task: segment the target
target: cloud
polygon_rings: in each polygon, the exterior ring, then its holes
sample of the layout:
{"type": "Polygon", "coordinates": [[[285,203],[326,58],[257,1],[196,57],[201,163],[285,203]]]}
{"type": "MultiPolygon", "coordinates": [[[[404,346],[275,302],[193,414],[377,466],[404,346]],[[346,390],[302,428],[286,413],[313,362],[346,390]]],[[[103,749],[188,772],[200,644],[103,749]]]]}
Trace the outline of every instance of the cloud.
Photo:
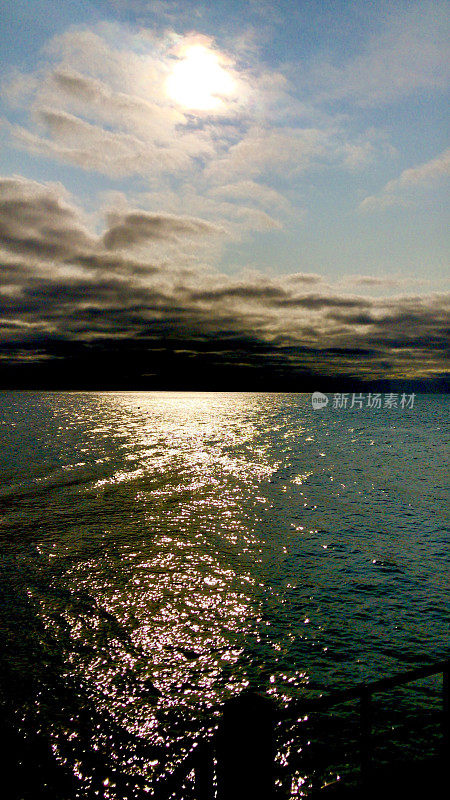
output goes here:
{"type": "MultiPolygon", "coordinates": [[[[132,48],[138,46],[142,50],[143,41],[129,41],[129,46],[120,48],[109,43],[106,38],[87,30],[73,30],[54,39],[47,48],[47,67],[27,76],[15,73],[3,92],[6,98],[17,103],[24,98],[30,112],[29,125],[12,125],[10,131],[16,144],[36,154],[54,158],[116,178],[134,174],[153,176],[157,174],[171,174],[197,168],[197,160],[214,157],[217,147],[208,125],[192,125],[192,119],[186,110],[172,102],[165,91],[165,84],[176,57],[170,53],[174,45],[173,37],[166,35],[148,43],[147,55],[137,54],[132,48]]],[[[240,103],[230,102],[227,113],[236,113],[240,103]]]]}
{"type": "MultiPolygon", "coordinates": [[[[306,271],[299,258],[294,275],[269,275],[232,266],[232,277],[214,269],[228,241],[234,247],[253,232],[261,232],[259,247],[276,245],[281,238],[264,235],[290,226],[285,245],[318,256],[317,229],[331,240],[347,211],[334,202],[339,190],[358,185],[356,171],[393,152],[382,131],[366,127],[369,111],[352,118],[348,107],[383,104],[415,92],[431,92],[444,87],[440,4],[431,12],[388,10],[360,54],[349,57],[335,47],[335,60],[309,65],[290,65],[296,76],[290,82],[288,65],[274,71],[259,64],[257,46],[246,49],[252,31],[227,39],[234,57],[209,36],[200,41],[232,75],[239,92],[231,93],[215,111],[194,113],[167,95],[167,77],[196,35],[180,35],[166,25],[136,33],[124,25],[98,25],[95,30],[73,28],[52,40],[43,52],[39,68],[28,74],[14,74],[3,94],[15,106],[8,129],[14,146],[45,159],[36,169],[46,168],[48,159],[70,165],[67,180],[78,186],[82,169],[87,202],[104,197],[91,215],[85,214],[61,184],[30,181],[19,176],[0,180],[1,286],[2,307],[1,336],[8,359],[41,364],[49,376],[53,365],[90,364],[94,377],[104,358],[111,366],[119,352],[124,373],[129,359],[136,374],[168,370],[156,350],[185,353],[208,375],[245,364],[254,372],[296,374],[305,371],[360,377],[439,374],[444,368],[443,347],[447,309],[445,295],[407,296],[414,283],[404,278],[363,275],[332,281],[306,271]],[[317,227],[298,226],[309,198],[313,208],[328,209],[317,227]],[[308,105],[307,86],[316,95],[308,105]]],[[[425,164],[408,169],[360,205],[365,210],[406,202],[422,187],[434,185],[448,170],[448,152],[425,164]]],[[[180,5],[158,5],[157,13],[179,14],[180,5]]],[[[245,245],[243,259],[253,260],[245,245]]],[[[279,256],[287,263],[284,243],[279,256]]]]}
{"type": "Polygon", "coordinates": [[[224,229],[204,220],[186,217],[177,217],[173,215],[152,214],[141,212],[129,212],[125,214],[112,213],[108,215],[109,227],[103,236],[103,242],[106,247],[111,250],[127,248],[144,243],[163,240],[168,241],[182,237],[193,238],[224,234],[224,229]]]}
{"type": "Polygon", "coordinates": [[[359,207],[361,211],[369,211],[392,206],[407,204],[413,192],[418,189],[427,188],[450,175],[450,148],[429,162],[404,170],[399,177],[388,182],[379,194],[366,197],[361,203],[359,207]]]}
{"type": "Polygon", "coordinates": [[[67,201],[67,196],[60,184],[42,184],[19,177],[2,177],[0,181],[0,235],[3,248],[17,254],[33,256],[40,258],[64,258],[69,253],[73,255],[91,247],[94,240],[87,228],[79,211],[74,209],[67,201]]]}
{"type": "Polygon", "coordinates": [[[49,43],[45,52],[46,64],[28,76],[15,73],[5,90],[7,99],[23,105],[22,119],[6,126],[14,146],[40,157],[73,165],[86,172],[95,172],[117,181],[134,177],[148,186],[149,191],[140,193],[139,204],[147,194],[147,211],[181,216],[188,212],[226,230],[231,238],[239,240],[253,231],[264,232],[281,229],[287,219],[299,219],[305,210],[294,208],[281,192],[271,188],[263,181],[256,182],[252,176],[284,167],[290,158],[296,158],[299,170],[307,167],[321,151],[319,140],[327,137],[318,130],[272,131],[251,126],[255,97],[261,100],[266,91],[275,103],[278,90],[284,92],[286,83],[259,69],[252,74],[238,74],[228,55],[219,52],[212,39],[203,37],[202,46],[209,48],[232,73],[237,87],[244,88],[241,99],[228,102],[226,121],[214,114],[191,116],[188,111],[170,100],[165,89],[165,82],[176,59],[194,40],[193,35],[181,37],[170,31],[152,36],[145,30],[139,38],[124,33],[121,48],[111,41],[111,33],[73,29],[49,43]]]}
{"type": "MultiPolygon", "coordinates": [[[[193,112],[171,99],[167,90],[167,80],[187,49],[199,41],[199,35],[180,36],[172,30],[156,33],[146,30],[133,35],[127,29],[110,26],[96,31],[74,28],[53,39],[45,49],[43,66],[29,74],[14,73],[4,85],[3,93],[6,100],[22,109],[22,118],[8,127],[13,145],[48,159],[55,159],[117,180],[132,176],[144,178],[151,186],[166,180],[187,181],[206,197],[216,188],[220,197],[237,206],[248,206],[248,199],[267,210],[269,202],[278,213],[288,210],[290,204],[266,185],[267,181],[254,182],[258,176],[286,175],[287,165],[294,181],[303,172],[328,165],[354,170],[362,168],[380,152],[380,143],[374,130],[354,136],[340,123],[310,110],[318,124],[304,126],[305,107],[295,96],[295,88],[281,72],[267,69],[252,56],[249,63],[238,68],[230,54],[220,51],[212,37],[201,37],[202,46],[229,74],[235,87],[233,96],[222,98],[220,108],[193,112]],[[229,188],[220,193],[222,183],[229,188]]],[[[247,213],[249,228],[256,216],[243,211],[241,222],[247,213]]],[[[255,229],[264,229],[262,216],[255,229]]]]}
{"type": "Polygon", "coordinates": [[[425,286],[431,282],[428,279],[397,276],[393,275],[378,275],[376,276],[368,275],[348,274],[340,280],[339,285],[344,288],[351,287],[361,287],[367,291],[398,290],[405,290],[420,286],[425,286]]]}
{"type": "Polygon", "coordinates": [[[230,183],[217,187],[211,188],[211,195],[226,198],[233,200],[249,200],[266,209],[276,209],[284,211],[289,211],[291,206],[287,199],[279,192],[267,185],[250,180],[244,180],[234,183],[230,183]]]}
{"type": "Polygon", "coordinates": [[[326,154],[327,135],[324,131],[317,129],[301,129],[285,128],[278,130],[259,126],[255,126],[248,131],[237,144],[231,146],[226,155],[214,161],[207,169],[207,175],[215,181],[227,180],[250,176],[256,176],[266,172],[275,173],[285,170],[288,163],[292,172],[297,173],[306,169],[318,158],[326,154]]]}
{"type": "Polygon", "coordinates": [[[421,2],[409,4],[401,9],[387,5],[380,17],[379,29],[374,31],[362,52],[342,64],[325,61],[316,64],[311,79],[322,101],[338,101],[347,100],[364,107],[393,102],[414,93],[427,93],[446,90],[449,84],[448,41],[448,10],[446,2],[421,2]]]}
{"type": "Polygon", "coordinates": [[[60,93],[60,102],[80,112],[87,111],[99,121],[118,125],[132,131],[138,130],[147,138],[157,135],[167,142],[173,137],[173,126],[186,124],[186,117],[181,111],[161,102],[161,98],[156,97],[152,100],[133,94],[115,90],[105,82],[82,74],[78,71],[67,67],[57,67],[54,71],[50,71],[39,92],[39,104],[44,105],[55,98],[55,91],[60,93]]]}
{"type": "Polygon", "coordinates": [[[257,201],[257,183],[252,195],[249,191],[246,197],[244,191],[232,198],[226,188],[222,195],[231,199],[222,199],[221,187],[214,187],[204,193],[189,182],[180,183],[177,191],[164,191],[146,192],[136,195],[136,201],[152,209],[164,208],[167,212],[178,215],[188,208],[192,214],[220,225],[233,240],[239,241],[250,231],[268,231],[281,229],[285,219],[294,217],[301,218],[304,210],[292,208],[287,200],[276,192],[272,193],[277,197],[277,202],[268,202],[270,190],[265,193],[263,187],[264,201],[257,201]],[[260,206],[266,206],[267,212],[260,206]]]}
{"type": "Polygon", "coordinates": [[[146,268],[133,252],[135,247],[144,248],[146,257],[159,255],[176,245],[178,252],[200,247],[225,235],[224,229],[208,221],[185,216],[154,214],[128,209],[122,212],[112,211],[106,214],[107,226],[100,237],[90,230],[86,216],[71,203],[69,196],[61,184],[43,184],[17,176],[0,178],[0,224],[1,246],[9,273],[17,268],[25,270],[38,265],[39,269],[56,270],[65,264],[74,264],[100,272],[108,271],[142,273],[154,268],[149,264],[146,268]],[[16,262],[11,263],[7,260],[18,255],[27,260],[18,267],[16,262]]]}
{"type": "Polygon", "coordinates": [[[211,147],[202,135],[181,137],[177,144],[167,145],[146,140],[130,133],[107,130],[66,112],[44,108],[39,110],[38,117],[49,133],[47,137],[36,134],[21,126],[12,126],[11,130],[17,144],[36,154],[75,164],[85,170],[94,170],[105,175],[118,178],[134,174],[154,175],[164,173],[178,173],[189,168],[192,159],[210,151],[211,147]]]}
{"type": "MultiPolygon", "coordinates": [[[[213,239],[222,232],[202,218],[150,213],[126,208],[107,214],[102,230],[97,231],[60,184],[41,184],[18,177],[0,179],[0,205],[2,220],[0,341],[5,359],[18,369],[39,368],[33,375],[48,386],[63,376],[67,383],[89,373],[91,382],[114,381],[115,360],[135,382],[154,370],[165,385],[170,384],[169,367],[174,358],[186,380],[201,386],[206,376],[238,381],[244,368],[266,380],[291,380],[303,373],[364,379],[386,377],[425,377],[440,375],[445,367],[445,337],[449,316],[449,297],[443,294],[376,298],[347,292],[344,287],[324,281],[320,275],[304,273],[272,277],[254,271],[228,277],[204,266],[185,264],[177,252],[172,258],[170,246],[189,249],[190,242],[213,239]],[[158,257],[161,241],[169,246],[164,258],[158,257]],[[187,359],[199,365],[187,368],[187,359]]],[[[370,276],[363,276],[359,284],[370,282],[370,276]]]]}

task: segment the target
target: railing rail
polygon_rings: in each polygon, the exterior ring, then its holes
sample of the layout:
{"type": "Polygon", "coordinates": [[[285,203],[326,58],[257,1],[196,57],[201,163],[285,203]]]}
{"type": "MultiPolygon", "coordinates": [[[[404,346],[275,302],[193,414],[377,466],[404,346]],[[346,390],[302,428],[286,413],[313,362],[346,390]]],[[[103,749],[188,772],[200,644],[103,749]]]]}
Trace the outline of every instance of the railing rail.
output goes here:
{"type": "Polygon", "coordinates": [[[244,762],[241,744],[245,743],[245,762],[248,775],[244,778],[250,786],[258,782],[260,800],[270,800],[273,796],[274,753],[273,743],[274,725],[276,721],[300,719],[305,712],[326,710],[343,703],[359,699],[360,721],[360,756],[361,778],[363,783],[370,779],[372,756],[372,695],[389,690],[438,674],[442,674],[442,757],[450,757],[450,706],[449,701],[450,663],[449,659],[367,683],[361,683],[349,688],[313,698],[306,698],[291,703],[284,709],[277,708],[264,696],[247,693],[235,698],[224,705],[224,717],[214,738],[199,743],[170,775],[154,788],[153,800],[170,800],[193,770],[195,777],[195,800],[239,800],[246,797],[247,789],[243,785],[242,794],[231,773],[239,772],[232,766],[239,762],[239,771],[244,762]],[[271,757],[272,761],[271,770],[267,762],[271,757]]]}
{"type": "Polygon", "coordinates": [[[152,800],[169,800],[182,785],[193,770],[197,771],[199,767],[199,751],[198,747],[194,747],[190,752],[174,769],[169,775],[157,783],[151,796],[152,800]]]}
{"type": "Polygon", "coordinates": [[[360,698],[365,693],[374,694],[404,685],[433,675],[447,672],[450,668],[450,660],[445,660],[430,665],[399,673],[393,676],[369,682],[363,682],[347,689],[338,690],[326,695],[314,698],[306,698],[289,704],[287,708],[278,710],[277,715],[281,718],[290,718],[307,710],[318,710],[322,708],[330,708],[341,703],[360,698]]]}

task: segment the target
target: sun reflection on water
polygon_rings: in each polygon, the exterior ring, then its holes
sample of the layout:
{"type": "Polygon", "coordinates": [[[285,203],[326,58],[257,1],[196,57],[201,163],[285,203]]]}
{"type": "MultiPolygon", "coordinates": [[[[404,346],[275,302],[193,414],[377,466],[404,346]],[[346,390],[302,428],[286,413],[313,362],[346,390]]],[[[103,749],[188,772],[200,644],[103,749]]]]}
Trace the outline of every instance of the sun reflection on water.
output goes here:
{"type": "Polygon", "coordinates": [[[249,683],[245,670],[235,669],[249,636],[257,640],[263,612],[255,587],[263,547],[254,529],[252,503],[266,500],[258,495],[249,503],[249,494],[261,480],[268,480],[278,465],[264,458],[264,447],[252,452],[255,424],[254,415],[244,413],[249,401],[241,396],[133,395],[126,394],[102,395],[103,416],[112,422],[94,430],[96,435],[113,436],[129,468],[120,467],[92,483],[90,492],[108,505],[116,498],[127,506],[129,517],[116,516],[114,528],[107,529],[101,539],[102,559],[95,546],[91,557],[80,558],[66,571],[65,580],[75,593],[85,593],[93,603],[89,612],[67,609],[62,616],[69,627],[72,646],[67,665],[84,683],[84,688],[100,713],[113,719],[134,736],[160,747],[173,740],[182,716],[187,727],[225,697],[243,690],[249,683]],[[231,451],[239,444],[239,455],[231,451]]]}

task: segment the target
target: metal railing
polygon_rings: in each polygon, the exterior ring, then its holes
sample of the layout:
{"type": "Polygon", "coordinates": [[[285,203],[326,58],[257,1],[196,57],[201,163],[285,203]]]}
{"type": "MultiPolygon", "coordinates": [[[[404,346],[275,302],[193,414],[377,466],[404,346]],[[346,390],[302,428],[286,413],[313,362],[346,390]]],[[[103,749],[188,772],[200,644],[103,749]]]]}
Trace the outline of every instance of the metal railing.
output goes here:
{"type": "Polygon", "coordinates": [[[368,780],[372,772],[372,757],[373,695],[441,673],[443,681],[442,692],[442,757],[450,757],[450,710],[449,701],[450,659],[401,673],[396,675],[317,697],[292,702],[284,709],[277,708],[267,697],[251,693],[244,693],[224,704],[222,719],[215,736],[196,745],[182,763],[166,778],[154,788],[153,800],[172,800],[192,773],[194,777],[193,797],[198,800],[239,800],[253,796],[263,800],[271,800],[274,796],[275,755],[274,734],[275,724],[283,720],[300,721],[307,711],[326,711],[337,705],[359,699],[360,738],[360,771],[362,784],[368,780]]]}

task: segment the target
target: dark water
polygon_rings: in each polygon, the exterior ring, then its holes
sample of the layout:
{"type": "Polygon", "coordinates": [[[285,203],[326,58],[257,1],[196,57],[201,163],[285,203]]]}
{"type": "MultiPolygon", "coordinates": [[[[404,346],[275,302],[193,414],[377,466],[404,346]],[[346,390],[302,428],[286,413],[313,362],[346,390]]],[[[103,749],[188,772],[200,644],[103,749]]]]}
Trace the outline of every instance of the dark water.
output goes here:
{"type": "MultiPolygon", "coordinates": [[[[10,393],[0,394],[1,669],[1,692],[7,760],[16,784],[16,798],[150,798],[157,775],[180,756],[198,729],[214,726],[220,702],[250,686],[270,693],[280,704],[442,659],[448,655],[448,539],[445,519],[449,399],[443,396],[417,396],[413,409],[311,410],[310,395],[198,393],[10,393]]],[[[432,679],[385,702],[395,716],[399,706],[438,708],[438,682],[432,679]]],[[[291,796],[307,793],[308,771],[298,769],[291,796]]],[[[293,748],[288,730],[280,731],[280,760],[285,761],[293,748]]]]}

